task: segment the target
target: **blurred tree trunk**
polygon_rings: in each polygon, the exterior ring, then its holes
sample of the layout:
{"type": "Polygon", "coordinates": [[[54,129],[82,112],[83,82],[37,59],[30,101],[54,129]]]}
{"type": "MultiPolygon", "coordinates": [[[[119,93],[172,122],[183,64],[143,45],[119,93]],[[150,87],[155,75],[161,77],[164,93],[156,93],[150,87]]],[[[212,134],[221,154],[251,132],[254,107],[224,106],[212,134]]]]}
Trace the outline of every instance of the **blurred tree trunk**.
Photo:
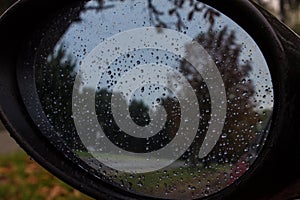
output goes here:
{"type": "Polygon", "coordinates": [[[280,2],[279,1],[280,5],[280,17],[281,21],[285,22],[286,20],[286,8],[285,10],[286,6],[286,0],[279,0],[280,2]]]}

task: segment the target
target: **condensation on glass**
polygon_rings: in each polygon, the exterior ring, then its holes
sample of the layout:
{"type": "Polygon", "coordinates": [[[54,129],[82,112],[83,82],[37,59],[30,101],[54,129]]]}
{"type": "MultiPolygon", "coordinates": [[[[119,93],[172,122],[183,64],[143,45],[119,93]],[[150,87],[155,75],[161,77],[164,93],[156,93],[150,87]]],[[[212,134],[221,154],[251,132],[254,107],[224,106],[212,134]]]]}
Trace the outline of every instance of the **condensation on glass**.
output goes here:
{"type": "MultiPolygon", "coordinates": [[[[247,172],[258,156],[267,136],[273,108],[273,91],[270,73],[266,62],[259,48],[252,38],[239,26],[220,12],[202,3],[194,1],[183,1],[182,5],[175,1],[160,1],[156,0],[144,1],[109,1],[93,0],[85,3],[81,2],[64,9],[40,29],[40,37],[34,58],[35,81],[39,102],[35,105],[42,108],[45,117],[39,127],[48,124],[54,130],[50,133],[44,133],[50,140],[55,133],[65,146],[61,151],[73,154],[77,164],[84,168],[109,185],[120,188],[128,192],[155,198],[176,199],[194,199],[211,195],[229,186],[247,172]]],[[[53,145],[58,145],[58,141],[53,141],[53,145]]]]}

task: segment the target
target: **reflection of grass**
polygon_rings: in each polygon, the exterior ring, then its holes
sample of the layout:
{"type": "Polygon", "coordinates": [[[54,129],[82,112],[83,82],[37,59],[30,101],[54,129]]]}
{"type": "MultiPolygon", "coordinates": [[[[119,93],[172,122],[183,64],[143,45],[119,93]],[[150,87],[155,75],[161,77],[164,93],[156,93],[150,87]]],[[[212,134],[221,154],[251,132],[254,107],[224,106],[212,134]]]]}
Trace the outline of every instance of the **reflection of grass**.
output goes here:
{"type": "Polygon", "coordinates": [[[91,199],[78,191],[72,188],[51,175],[29,158],[24,152],[19,152],[11,155],[0,155],[0,200],[39,200],[43,199],[48,200],[86,200],[91,199]]]}
{"type": "MultiPolygon", "coordinates": [[[[184,161],[178,161],[164,169],[153,172],[132,174],[133,173],[118,172],[111,170],[102,168],[104,171],[106,176],[110,177],[113,182],[118,183],[121,187],[142,195],[176,199],[182,199],[199,198],[216,192],[230,184],[230,175],[232,171],[230,164],[221,164],[213,163],[206,167],[202,165],[197,167],[189,166],[184,166],[184,161]]],[[[131,163],[133,168],[140,165],[138,157],[133,157],[117,154],[104,154],[96,153],[101,157],[108,157],[112,162],[121,164],[122,162],[131,163]]],[[[83,159],[90,157],[88,152],[76,152],[83,159]]],[[[147,167],[146,163],[144,167],[147,167]]]]}
{"type": "Polygon", "coordinates": [[[211,165],[210,168],[198,167],[200,168],[191,167],[187,167],[175,168],[167,170],[163,170],[151,173],[132,175],[121,173],[118,174],[116,179],[127,188],[130,188],[134,191],[142,194],[158,196],[179,199],[185,199],[197,194],[203,196],[210,193],[214,192],[212,187],[223,187],[227,185],[227,181],[224,177],[225,172],[231,171],[229,165],[218,166],[220,165],[211,165]]]}
{"type": "MultiPolygon", "coordinates": [[[[199,166],[200,167],[184,166],[184,161],[177,161],[172,165],[170,166],[158,171],[140,174],[135,174],[111,171],[105,171],[106,175],[111,177],[113,181],[130,190],[138,193],[164,197],[162,196],[178,199],[183,199],[190,198],[191,194],[198,194],[202,196],[218,191],[218,188],[225,188],[229,183],[229,175],[231,168],[229,164],[210,164],[209,167],[199,166]]],[[[134,160],[133,166],[139,165],[139,157],[133,157],[117,154],[106,154],[96,153],[96,156],[106,157],[115,162],[119,162],[121,167],[123,161],[129,162],[134,160]]],[[[76,152],[83,159],[90,157],[89,152],[76,152]]]]}

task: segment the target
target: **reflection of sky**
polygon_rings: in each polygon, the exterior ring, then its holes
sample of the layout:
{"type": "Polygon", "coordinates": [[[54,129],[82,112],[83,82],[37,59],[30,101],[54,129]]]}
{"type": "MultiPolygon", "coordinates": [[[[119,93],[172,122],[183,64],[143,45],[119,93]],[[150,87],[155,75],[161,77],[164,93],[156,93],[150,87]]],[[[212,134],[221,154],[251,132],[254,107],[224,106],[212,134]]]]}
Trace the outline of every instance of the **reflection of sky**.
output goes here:
{"type": "MultiPolygon", "coordinates": [[[[149,12],[147,8],[147,1],[142,1],[135,0],[131,1],[118,2],[116,1],[106,3],[111,4],[115,7],[99,11],[91,9],[83,12],[80,14],[81,21],[72,24],[56,46],[57,50],[63,43],[66,47],[67,53],[75,55],[78,67],[88,53],[93,50],[96,46],[107,38],[124,31],[136,28],[143,27],[153,26],[150,19],[149,12]]],[[[215,17],[215,28],[219,30],[227,26],[236,33],[237,43],[243,46],[240,58],[241,65],[248,61],[253,66],[253,70],[249,78],[252,79],[253,83],[256,87],[256,91],[265,91],[265,86],[270,86],[271,81],[266,63],[260,51],[252,39],[237,25],[224,15],[220,17],[215,17]]],[[[186,2],[184,9],[179,10],[183,21],[188,28],[181,31],[193,38],[195,38],[201,33],[206,33],[208,29],[209,25],[208,21],[204,19],[202,14],[198,13],[194,15],[193,20],[190,21],[186,19],[191,8],[186,2]]],[[[152,3],[159,9],[167,12],[173,5],[168,1],[162,1],[156,0],[152,3]]],[[[176,17],[166,14],[160,17],[162,21],[168,22],[168,28],[176,28],[176,17]]],[[[269,96],[265,97],[257,96],[256,100],[261,102],[262,107],[272,107],[271,97],[272,91],[269,96]]],[[[86,7],[91,7],[97,5],[97,1],[91,1],[86,4],[86,7]]],[[[145,52],[144,59],[150,62],[152,58],[145,52]]],[[[160,56],[160,60],[164,62],[164,56],[160,56]]],[[[126,68],[129,69],[127,64],[126,68]]],[[[170,64],[170,61],[166,63],[170,64]]]]}
{"type": "MultiPolygon", "coordinates": [[[[140,49],[136,51],[127,52],[129,53],[121,56],[110,65],[106,71],[101,77],[98,85],[100,89],[104,84],[111,92],[116,82],[129,71],[138,66],[154,63],[155,64],[162,64],[173,68],[179,71],[180,65],[180,57],[169,52],[164,51],[155,49],[140,49]]],[[[168,91],[166,87],[155,85],[149,84],[151,85],[145,85],[141,86],[139,90],[135,91],[133,98],[139,100],[143,100],[146,105],[150,105],[155,106],[159,101],[158,99],[157,102],[153,101],[153,97],[161,97],[172,96],[172,94],[168,91]]]]}

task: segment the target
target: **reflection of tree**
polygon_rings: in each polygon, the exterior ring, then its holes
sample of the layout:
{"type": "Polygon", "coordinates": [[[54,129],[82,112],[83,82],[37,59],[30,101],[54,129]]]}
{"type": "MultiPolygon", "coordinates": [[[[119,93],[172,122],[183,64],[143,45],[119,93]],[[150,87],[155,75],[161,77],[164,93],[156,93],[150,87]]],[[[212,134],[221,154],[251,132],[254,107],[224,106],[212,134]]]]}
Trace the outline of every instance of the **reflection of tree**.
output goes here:
{"type": "Polygon", "coordinates": [[[46,65],[42,67],[36,67],[36,81],[37,91],[44,111],[50,122],[55,128],[58,133],[66,142],[72,149],[82,148],[81,144],[76,131],[72,117],[72,94],[73,86],[75,78],[74,68],[76,64],[72,57],[66,57],[66,53],[61,47],[57,51],[48,56],[47,60],[44,64],[46,65]]]}
{"type": "Polygon", "coordinates": [[[149,109],[144,103],[142,100],[138,100],[140,101],[133,99],[135,100],[132,100],[129,106],[129,111],[132,119],[137,125],[141,126],[145,126],[149,124],[151,119],[150,120],[149,113],[149,109]]]}
{"type": "MultiPolygon", "coordinates": [[[[153,136],[146,138],[140,138],[134,137],[120,129],[120,127],[118,126],[112,113],[111,104],[112,92],[111,92],[104,88],[97,92],[96,97],[96,111],[100,125],[107,137],[117,146],[123,149],[134,152],[148,152],[160,149],[171,141],[175,135],[178,129],[180,117],[180,111],[178,101],[174,100],[176,99],[168,98],[162,99],[162,104],[165,108],[167,112],[167,119],[163,129],[153,136]]],[[[144,102],[133,99],[129,104],[124,103],[129,109],[130,116],[135,123],[140,126],[144,126],[151,123],[149,116],[149,109],[144,102]]],[[[113,93],[113,95],[125,102],[127,100],[118,93],[113,93]]]]}
{"type": "MultiPolygon", "coordinates": [[[[219,31],[214,30],[213,25],[212,25],[207,33],[199,35],[196,39],[208,52],[214,60],[223,78],[225,84],[226,94],[228,100],[227,105],[227,113],[225,125],[223,130],[223,134],[213,151],[207,158],[208,160],[212,159],[217,160],[220,162],[229,161],[236,161],[243,153],[254,139],[255,137],[255,127],[258,122],[257,116],[254,110],[255,105],[252,100],[254,93],[254,85],[248,78],[252,68],[249,63],[241,65],[239,59],[242,45],[236,44],[236,39],[235,32],[231,31],[228,31],[226,27],[219,31]]],[[[209,119],[207,112],[209,112],[210,114],[209,95],[202,78],[199,74],[195,74],[194,68],[186,62],[182,62],[181,69],[188,79],[194,88],[202,88],[197,95],[200,102],[200,109],[208,111],[202,116],[204,123],[200,125],[197,139],[190,149],[192,155],[190,161],[194,163],[200,148],[203,138],[201,130],[207,131],[207,123],[209,119]]]]}

